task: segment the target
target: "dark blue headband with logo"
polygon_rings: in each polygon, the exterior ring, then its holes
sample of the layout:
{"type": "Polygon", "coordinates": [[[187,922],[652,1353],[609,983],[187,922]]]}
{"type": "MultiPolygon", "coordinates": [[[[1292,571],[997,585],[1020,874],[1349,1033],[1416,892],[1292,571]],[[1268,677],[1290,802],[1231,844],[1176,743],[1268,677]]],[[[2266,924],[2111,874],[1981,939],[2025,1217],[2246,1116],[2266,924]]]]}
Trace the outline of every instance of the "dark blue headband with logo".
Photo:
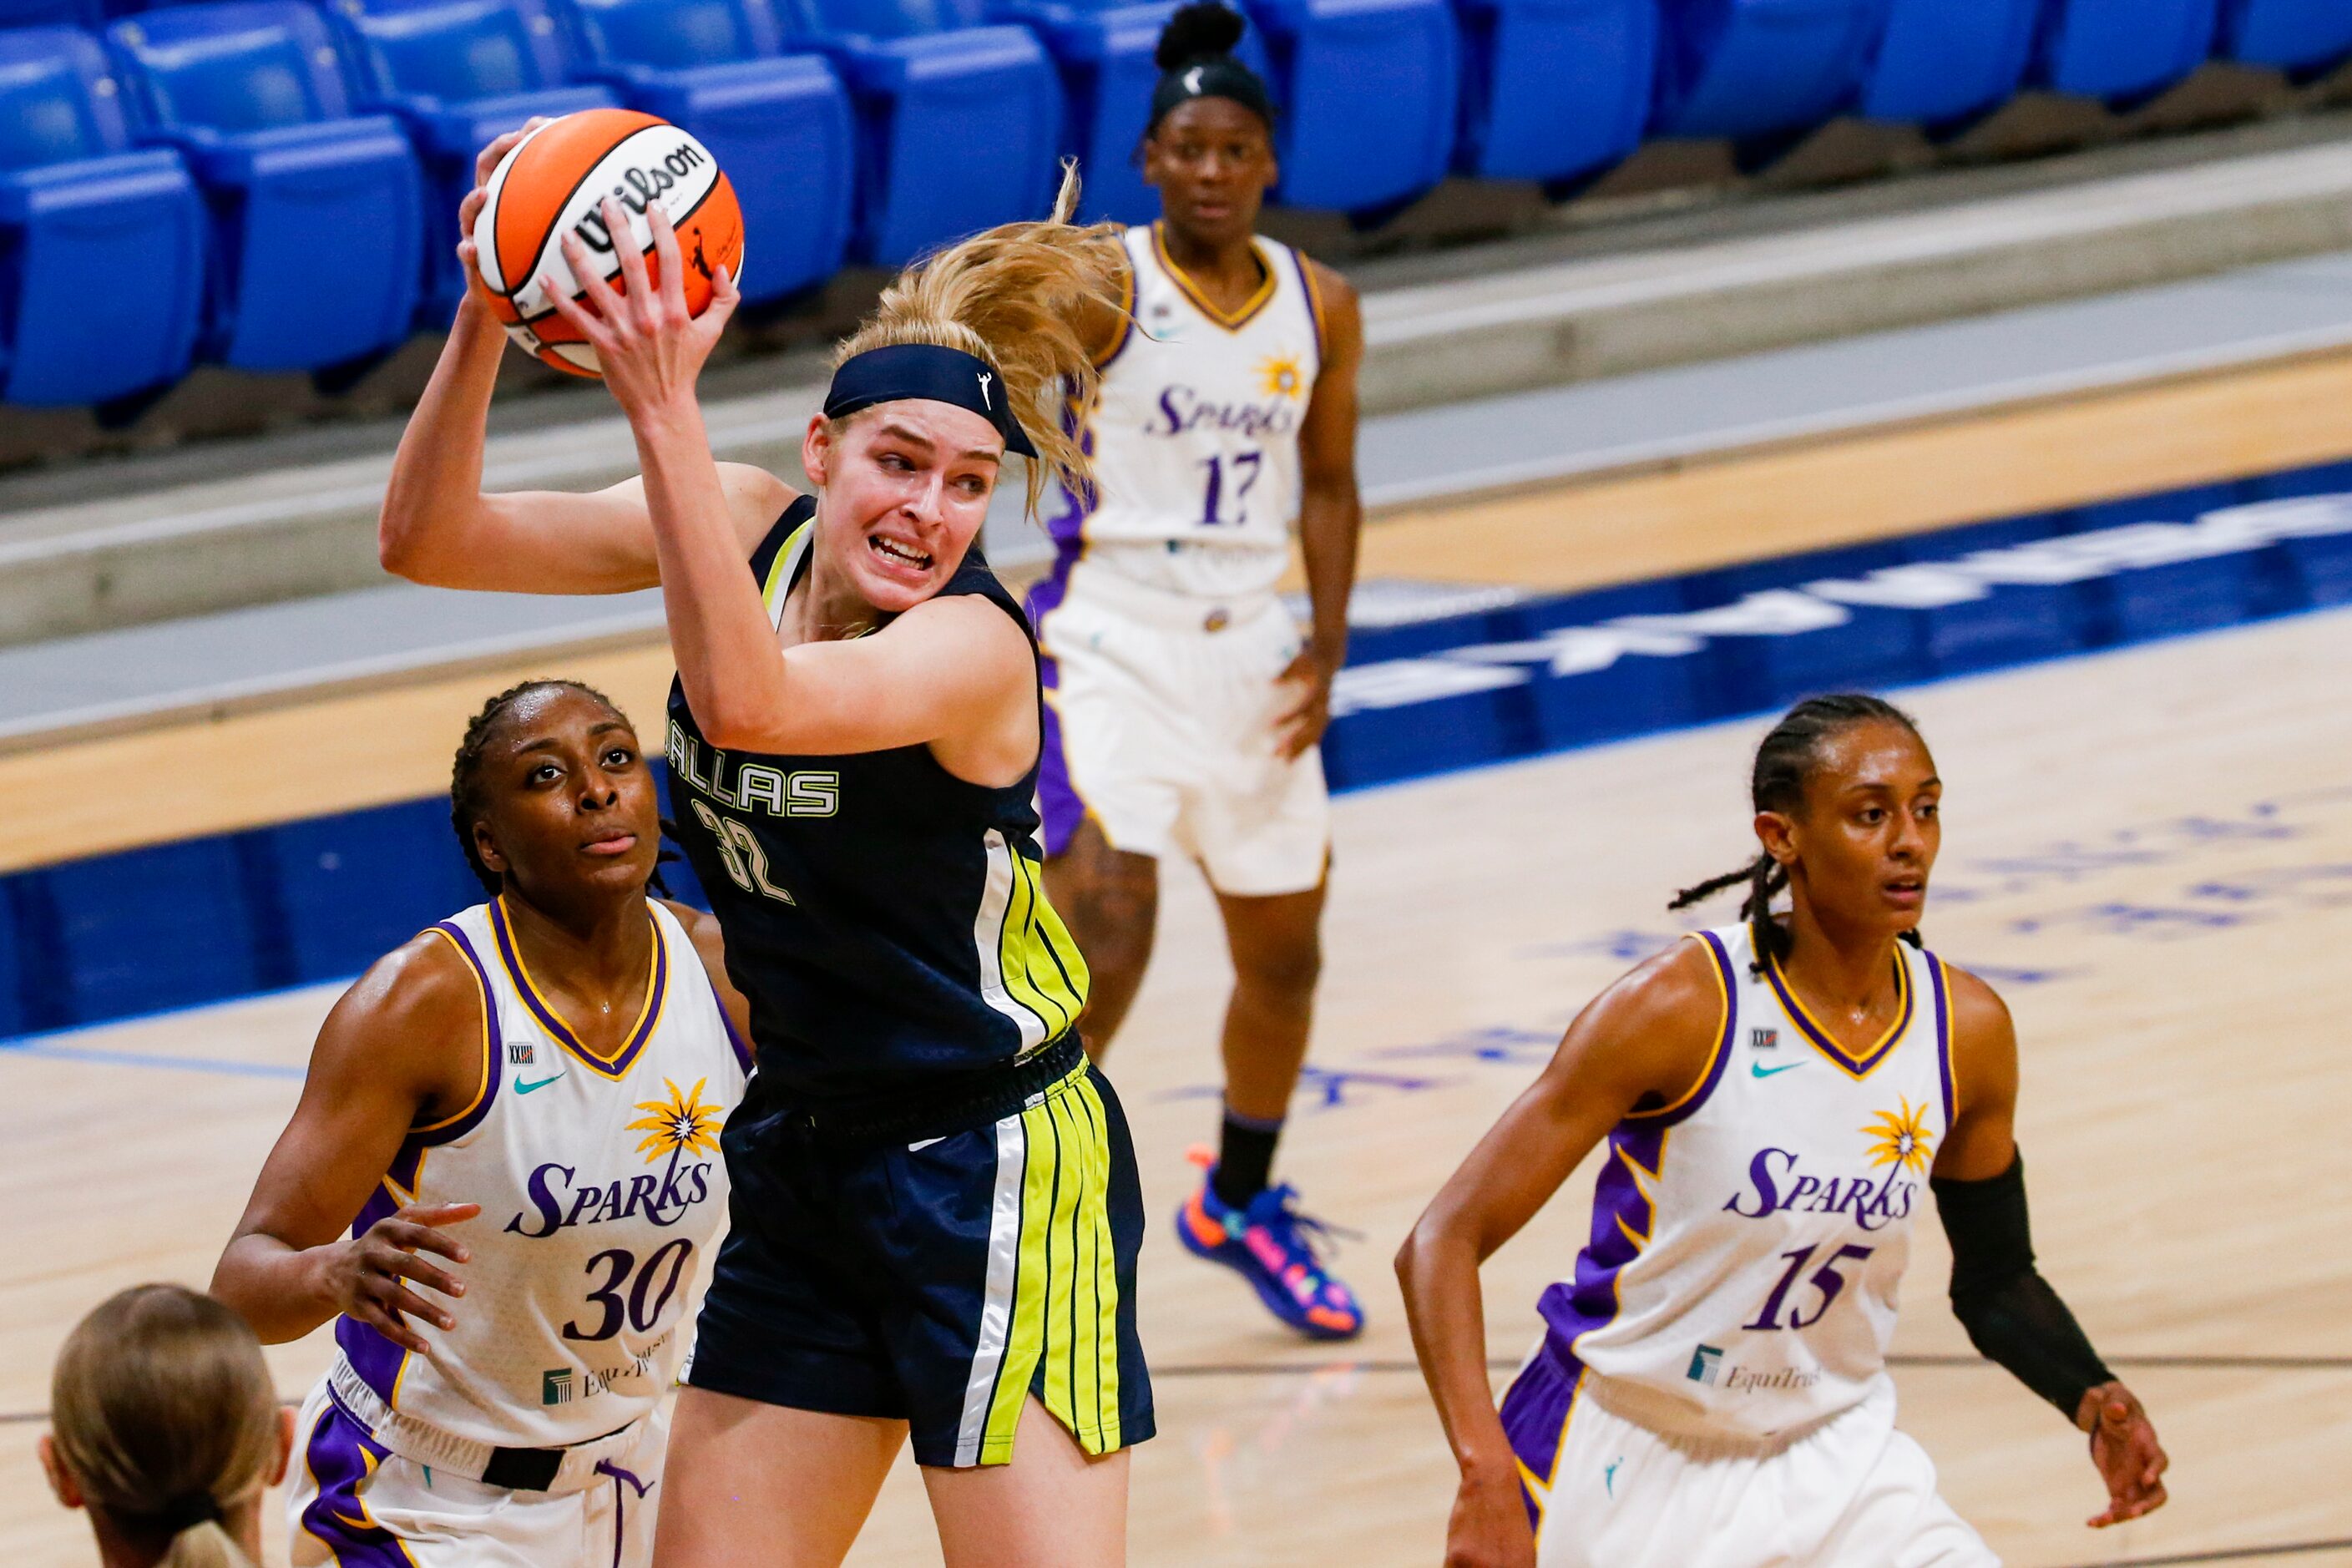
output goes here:
{"type": "Polygon", "coordinates": [[[835,370],[823,411],[828,418],[840,418],[883,403],[910,399],[937,401],[965,408],[987,420],[1002,436],[1006,450],[1034,459],[1038,452],[1012,413],[1002,375],[986,361],[960,350],[927,344],[899,344],[870,350],[845,361],[835,370]]]}

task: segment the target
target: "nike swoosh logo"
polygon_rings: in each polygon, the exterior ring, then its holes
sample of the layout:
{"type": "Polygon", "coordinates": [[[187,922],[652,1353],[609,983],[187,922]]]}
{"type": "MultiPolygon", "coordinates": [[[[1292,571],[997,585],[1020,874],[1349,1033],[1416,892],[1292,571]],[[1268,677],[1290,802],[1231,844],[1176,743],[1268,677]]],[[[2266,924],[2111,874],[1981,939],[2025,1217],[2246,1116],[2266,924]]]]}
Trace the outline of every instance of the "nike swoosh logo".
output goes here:
{"type": "Polygon", "coordinates": [[[1766,1079],[1806,1065],[1801,1061],[1774,1068],[1767,1068],[1760,1063],[1751,1063],[1751,1074],[1758,1079],[1766,1079]]]}
{"type": "Polygon", "coordinates": [[[567,1074],[560,1073],[533,1082],[518,1079],[515,1090],[520,1094],[526,1094],[545,1087],[562,1079],[567,1074]]]}

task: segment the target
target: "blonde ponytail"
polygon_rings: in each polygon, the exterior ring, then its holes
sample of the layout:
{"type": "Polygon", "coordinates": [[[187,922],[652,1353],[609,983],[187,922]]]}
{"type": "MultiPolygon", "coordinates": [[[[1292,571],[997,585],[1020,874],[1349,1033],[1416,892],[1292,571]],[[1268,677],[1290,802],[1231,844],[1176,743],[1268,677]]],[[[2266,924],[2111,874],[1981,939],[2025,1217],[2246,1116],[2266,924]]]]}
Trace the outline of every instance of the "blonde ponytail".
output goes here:
{"type": "Polygon", "coordinates": [[[155,1547],[169,1546],[158,1568],[253,1568],[222,1524],[225,1514],[261,1492],[277,1453],[278,1404],[257,1342],[247,1323],[224,1303],[176,1286],[150,1284],[123,1291],[96,1308],[71,1333],[58,1354],[52,1383],[51,1416],[57,1460],[73,1478],[88,1507],[129,1539],[155,1547]]]}
{"type": "Polygon", "coordinates": [[[1028,473],[1028,503],[1033,513],[1048,477],[1081,495],[1091,486],[1092,466],[1075,432],[1094,403],[1099,377],[1084,334],[1088,316],[1122,313],[1126,258],[1117,225],[1077,226],[1072,223],[1080,187],[1075,161],[1066,161],[1059,193],[1048,220],[1001,225],[914,263],[884,292],[873,315],[836,351],[835,365],[872,349],[918,343],[960,350],[990,362],[1002,374],[1013,413],[1041,454],[1028,473]]]}
{"type": "Polygon", "coordinates": [[[173,1538],[166,1555],[158,1562],[157,1568],[255,1568],[218,1521],[206,1521],[185,1529],[173,1538]]]}

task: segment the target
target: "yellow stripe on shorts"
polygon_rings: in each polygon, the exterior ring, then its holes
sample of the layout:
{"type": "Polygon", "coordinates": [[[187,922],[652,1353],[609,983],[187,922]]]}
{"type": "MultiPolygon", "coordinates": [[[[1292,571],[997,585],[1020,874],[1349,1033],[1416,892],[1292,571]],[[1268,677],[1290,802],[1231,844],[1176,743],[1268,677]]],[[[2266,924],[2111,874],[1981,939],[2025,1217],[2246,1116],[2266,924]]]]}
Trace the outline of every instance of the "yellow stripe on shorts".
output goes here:
{"type": "Polygon", "coordinates": [[[1014,1118],[1000,1124],[1000,1163],[1020,1145],[1018,1236],[996,1238],[1013,1246],[1015,1262],[1005,1301],[990,1300],[983,1313],[983,1353],[990,1315],[1003,1310],[1005,1328],[1002,1352],[974,1444],[959,1446],[958,1462],[991,1465],[1011,1462],[1018,1423],[1034,1384],[1048,1413],[1073,1433],[1086,1453],[1102,1455],[1122,1447],[1118,1406],[1118,1279],[1108,1212],[1109,1153],[1105,1107],[1083,1064],[1014,1118]]]}

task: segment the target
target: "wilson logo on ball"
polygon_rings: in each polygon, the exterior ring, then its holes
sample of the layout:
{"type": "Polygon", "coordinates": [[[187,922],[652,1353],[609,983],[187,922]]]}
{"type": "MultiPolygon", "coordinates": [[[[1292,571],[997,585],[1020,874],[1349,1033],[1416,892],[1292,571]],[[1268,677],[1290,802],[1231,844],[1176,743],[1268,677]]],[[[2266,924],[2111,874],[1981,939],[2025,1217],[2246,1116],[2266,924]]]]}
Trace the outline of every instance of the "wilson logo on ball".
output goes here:
{"type": "MultiPolygon", "coordinates": [[[[672,150],[656,167],[630,167],[621,171],[621,182],[610,193],[635,215],[644,216],[653,202],[664,198],[703,169],[715,170],[715,163],[699,143],[690,140],[672,150]]],[[[599,203],[575,226],[573,231],[590,247],[600,252],[613,252],[614,244],[599,203]]],[[[708,185],[707,175],[700,183],[708,185]]]]}
{"type": "Polygon", "coordinates": [[[492,174],[472,235],[478,249],[478,288],[512,340],[544,363],[572,374],[601,375],[594,352],[556,311],[554,299],[583,294],[559,242],[567,234],[579,237],[598,274],[622,292],[620,245],[628,243],[646,258],[649,278],[660,283],[647,208],[661,201],[676,229],[684,267],[683,289],[689,312],[699,315],[711,300],[718,267],[739,278],[744,246],[740,206],[731,185],[708,148],[685,131],[653,115],[621,110],[592,110],[562,117],[535,130],[513,149],[492,174]],[[627,232],[609,232],[601,205],[609,197],[627,214],[627,232]]]}

